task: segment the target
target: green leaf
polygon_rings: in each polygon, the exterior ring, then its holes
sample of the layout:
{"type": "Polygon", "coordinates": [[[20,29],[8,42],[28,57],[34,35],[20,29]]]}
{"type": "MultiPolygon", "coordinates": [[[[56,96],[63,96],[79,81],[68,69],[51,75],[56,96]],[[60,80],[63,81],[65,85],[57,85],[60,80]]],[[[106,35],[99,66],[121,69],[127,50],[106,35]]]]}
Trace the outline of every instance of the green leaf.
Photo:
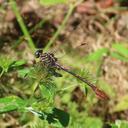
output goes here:
{"type": "Polygon", "coordinates": [[[59,120],[59,123],[64,127],[68,126],[69,122],[69,119],[70,117],[68,113],[64,111],[57,108],[53,108],[51,113],[41,112],[36,111],[31,109],[27,109],[29,110],[34,114],[39,116],[40,119],[44,120],[44,119],[48,121],[49,124],[57,124],[59,120]]]}
{"type": "Polygon", "coordinates": [[[98,49],[98,50],[92,53],[91,53],[87,56],[86,56],[85,60],[89,62],[91,62],[101,60],[102,57],[108,53],[109,49],[105,48],[101,48],[103,49],[98,49]]]}
{"type": "Polygon", "coordinates": [[[40,3],[43,5],[51,5],[62,4],[67,3],[67,0],[40,0],[40,3]]]}
{"type": "Polygon", "coordinates": [[[112,112],[116,112],[123,111],[128,109],[128,95],[125,96],[121,98],[120,99],[118,102],[118,104],[114,106],[114,109],[113,107],[112,112]]]}
{"type": "Polygon", "coordinates": [[[110,124],[111,128],[117,128],[119,127],[115,124],[110,124]]]}
{"type": "Polygon", "coordinates": [[[31,69],[29,68],[30,69],[26,68],[24,69],[22,69],[18,70],[18,76],[23,78],[29,73],[31,69]]]}
{"type": "Polygon", "coordinates": [[[17,60],[19,61],[15,61],[11,66],[12,67],[16,67],[21,66],[27,63],[26,62],[25,60],[17,60]]]}
{"type": "Polygon", "coordinates": [[[122,120],[116,120],[115,123],[110,124],[111,128],[128,128],[128,121],[122,120]]]}
{"type": "Polygon", "coordinates": [[[54,100],[54,98],[56,91],[55,84],[49,80],[50,81],[45,82],[41,82],[39,86],[41,90],[41,93],[43,97],[44,98],[49,100],[49,102],[54,100]]]}
{"type": "Polygon", "coordinates": [[[115,124],[117,124],[115,125],[119,127],[117,128],[128,128],[128,122],[123,120],[116,120],[115,124]]]}
{"type": "Polygon", "coordinates": [[[14,61],[11,57],[3,55],[1,56],[0,57],[0,66],[4,72],[8,72],[8,70],[13,63],[14,63],[14,61]]]}
{"type": "Polygon", "coordinates": [[[127,58],[116,52],[111,52],[110,56],[114,58],[118,59],[125,62],[128,62],[128,58],[127,58]]]}
{"type": "Polygon", "coordinates": [[[28,76],[37,80],[42,80],[40,79],[45,80],[49,77],[50,74],[48,73],[48,69],[45,67],[39,62],[40,63],[37,63],[33,66],[35,67],[32,67],[28,75],[28,76]]]}
{"type": "Polygon", "coordinates": [[[121,121],[121,125],[120,128],[128,128],[128,121],[121,121]]]}
{"type": "Polygon", "coordinates": [[[62,126],[66,127],[69,124],[69,114],[66,112],[65,111],[55,108],[53,109],[53,113],[48,115],[47,119],[49,123],[52,123],[53,120],[54,119],[54,120],[56,119],[59,120],[60,123],[62,124],[62,126]],[[54,119],[54,118],[56,118],[54,119]],[[53,119],[52,118],[53,118],[53,119]]]}
{"type": "Polygon", "coordinates": [[[113,47],[117,52],[125,57],[128,57],[128,48],[126,48],[123,44],[119,43],[116,43],[112,45],[112,49],[113,47]]]}
{"type": "Polygon", "coordinates": [[[16,96],[7,96],[9,97],[0,98],[0,113],[6,113],[7,112],[16,110],[22,107],[23,108],[26,103],[26,101],[25,101],[20,98],[16,96]]]}
{"type": "Polygon", "coordinates": [[[104,123],[100,120],[102,119],[97,118],[87,117],[85,121],[86,127],[87,128],[102,128],[103,124],[104,123]]]}

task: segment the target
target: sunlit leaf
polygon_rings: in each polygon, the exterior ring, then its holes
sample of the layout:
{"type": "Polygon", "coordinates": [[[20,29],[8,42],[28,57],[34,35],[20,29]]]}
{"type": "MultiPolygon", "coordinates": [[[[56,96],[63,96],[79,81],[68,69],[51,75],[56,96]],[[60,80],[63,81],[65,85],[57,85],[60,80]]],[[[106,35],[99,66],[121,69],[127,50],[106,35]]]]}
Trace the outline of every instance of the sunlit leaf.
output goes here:
{"type": "Polygon", "coordinates": [[[128,62],[128,58],[127,58],[116,52],[111,52],[110,56],[114,58],[118,59],[125,62],[128,62]]]}
{"type": "Polygon", "coordinates": [[[115,124],[110,124],[111,128],[117,128],[119,127],[115,124]]]}
{"type": "Polygon", "coordinates": [[[45,98],[51,101],[48,102],[55,100],[54,99],[54,98],[56,91],[55,84],[49,80],[50,81],[42,82],[40,83],[39,87],[40,87],[43,98],[45,98]]]}
{"type": "Polygon", "coordinates": [[[112,49],[113,48],[119,53],[125,57],[128,57],[128,48],[126,48],[123,44],[119,43],[116,43],[112,45],[112,49]]]}
{"type": "Polygon", "coordinates": [[[0,57],[0,66],[2,69],[3,70],[5,71],[3,72],[7,72],[10,67],[14,62],[14,61],[11,57],[3,55],[1,56],[0,57]]]}
{"type": "Polygon", "coordinates": [[[7,112],[16,110],[22,107],[23,109],[23,107],[26,103],[26,101],[25,101],[20,98],[16,96],[7,96],[9,97],[0,98],[0,113],[6,113],[7,112]]]}
{"type": "Polygon", "coordinates": [[[112,112],[117,112],[121,111],[128,110],[128,95],[125,96],[119,99],[118,103],[116,103],[118,104],[114,106],[112,112]]]}
{"type": "Polygon", "coordinates": [[[40,0],[40,3],[43,5],[54,5],[58,4],[67,3],[67,0],[40,0]]]}
{"type": "Polygon", "coordinates": [[[27,62],[24,60],[17,60],[19,61],[15,61],[11,66],[12,67],[17,67],[25,64],[27,62]]]}
{"type": "Polygon", "coordinates": [[[128,121],[122,120],[116,120],[115,123],[110,124],[111,128],[128,128],[128,121]]]}
{"type": "Polygon", "coordinates": [[[102,128],[103,124],[101,120],[102,119],[97,118],[87,117],[85,121],[87,123],[85,123],[87,128],[102,128]]]}
{"type": "Polygon", "coordinates": [[[25,68],[23,69],[19,69],[18,72],[18,76],[23,78],[30,72],[30,68],[28,69],[29,68],[25,68]]]}
{"type": "Polygon", "coordinates": [[[92,53],[91,53],[87,56],[86,56],[85,60],[89,62],[98,61],[96,60],[101,60],[102,57],[107,54],[109,50],[106,48],[101,48],[103,49],[98,49],[98,50],[92,53]]]}
{"type": "Polygon", "coordinates": [[[128,128],[128,121],[120,120],[119,119],[120,123],[120,127],[118,128],[128,128]]]}

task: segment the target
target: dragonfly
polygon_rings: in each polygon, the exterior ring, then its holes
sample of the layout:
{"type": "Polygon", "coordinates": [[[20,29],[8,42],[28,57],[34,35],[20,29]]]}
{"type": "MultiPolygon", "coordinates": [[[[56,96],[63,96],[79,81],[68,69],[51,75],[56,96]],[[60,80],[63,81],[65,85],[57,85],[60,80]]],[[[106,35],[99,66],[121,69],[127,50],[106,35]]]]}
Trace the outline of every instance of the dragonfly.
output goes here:
{"type": "Polygon", "coordinates": [[[73,72],[66,68],[62,66],[58,63],[58,59],[55,57],[53,53],[47,52],[43,52],[43,50],[40,50],[40,49],[35,52],[35,57],[40,59],[40,63],[41,61],[44,65],[45,66],[49,69],[50,69],[52,73],[54,73],[55,76],[59,77],[63,76],[57,72],[55,71],[58,70],[62,70],[72,75],[83,82],[87,84],[94,92],[99,99],[104,100],[108,100],[109,98],[107,94],[102,90],[100,89],[92,83],[85,78],[82,77],[73,72]]]}

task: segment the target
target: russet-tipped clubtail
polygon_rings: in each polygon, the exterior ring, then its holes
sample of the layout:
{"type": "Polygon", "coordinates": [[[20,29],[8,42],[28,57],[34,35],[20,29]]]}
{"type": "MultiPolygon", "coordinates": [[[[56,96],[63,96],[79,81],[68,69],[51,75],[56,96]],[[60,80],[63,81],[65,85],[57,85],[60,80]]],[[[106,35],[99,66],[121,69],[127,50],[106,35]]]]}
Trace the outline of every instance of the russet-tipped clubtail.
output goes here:
{"type": "Polygon", "coordinates": [[[50,52],[45,53],[44,54],[42,50],[37,50],[35,53],[36,58],[40,58],[40,60],[47,68],[51,69],[55,69],[54,71],[55,74],[54,75],[60,76],[62,75],[56,72],[55,73],[56,68],[58,70],[62,70],[72,75],[78,79],[82,81],[88,85],[89,87],[90,85],[90,88],[94,91],[98,98],[104,100],[108,100],[109,98],[107,94],[103,91],[101,90],[85,78],[82,77],[78,75],[66,68],[62,66],[58,63],[58,59],[55,57],[53,53],[48,53],[50,52]]]}

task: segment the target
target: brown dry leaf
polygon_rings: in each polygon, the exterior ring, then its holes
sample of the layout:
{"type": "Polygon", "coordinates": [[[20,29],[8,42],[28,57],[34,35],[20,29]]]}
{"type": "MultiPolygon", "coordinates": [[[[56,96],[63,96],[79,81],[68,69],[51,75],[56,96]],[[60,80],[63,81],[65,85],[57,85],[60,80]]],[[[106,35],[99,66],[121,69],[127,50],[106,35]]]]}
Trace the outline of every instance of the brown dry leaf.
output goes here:
{"type": "Polygon", "coordinates": [[[110,7],[114,5],[114,1],[112,0],[102,0],[99,5],[100,5],[101,8],[106,8],[110,7]]]}
{"type": "Polygon", "coordinates": [[[90,2],[85,2],[83,3],[78,5],[76,9],[77,12],[83,14],[96,14],[95,5],[94,3],[90,2]]]}

